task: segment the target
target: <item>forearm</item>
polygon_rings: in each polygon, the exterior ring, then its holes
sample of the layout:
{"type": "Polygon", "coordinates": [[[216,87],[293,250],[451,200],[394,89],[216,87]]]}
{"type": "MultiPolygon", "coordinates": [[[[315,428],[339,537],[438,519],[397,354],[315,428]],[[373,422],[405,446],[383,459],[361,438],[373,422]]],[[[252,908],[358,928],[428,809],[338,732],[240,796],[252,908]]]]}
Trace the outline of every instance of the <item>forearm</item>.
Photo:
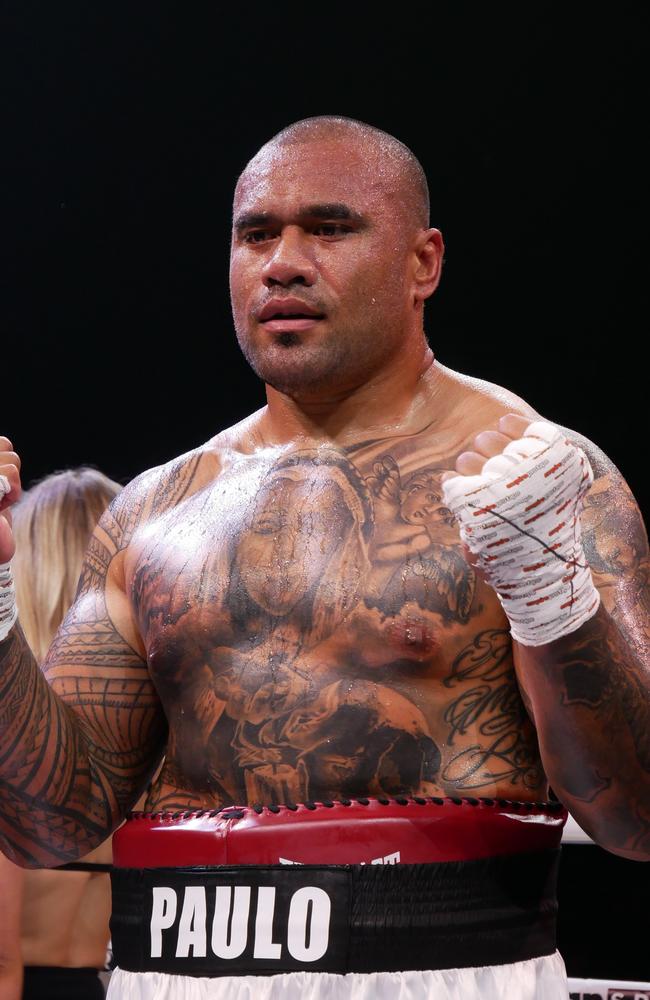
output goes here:
{"type": "Polygon", "coordinates": [[[65,703],[53,693],[34,658],[20,629],[17,625],[0,645],[0,841],[4,852],[16,863],[25,866],[56,865],[85,853],[106,837],[119,818],[119,807],[105,777],[101,775],[80,721],[65,703]]]}
{"type": "Polygon", "coordinates": [[[520,685],[525,694],[536,726],[543,761],[551,786],[582,826],[601,846],[627,857],[650,861],[650,669],[602,605],[596,615],[574,632],[543,646],[525,646],[515,642],[515,662],[520,685]]]}

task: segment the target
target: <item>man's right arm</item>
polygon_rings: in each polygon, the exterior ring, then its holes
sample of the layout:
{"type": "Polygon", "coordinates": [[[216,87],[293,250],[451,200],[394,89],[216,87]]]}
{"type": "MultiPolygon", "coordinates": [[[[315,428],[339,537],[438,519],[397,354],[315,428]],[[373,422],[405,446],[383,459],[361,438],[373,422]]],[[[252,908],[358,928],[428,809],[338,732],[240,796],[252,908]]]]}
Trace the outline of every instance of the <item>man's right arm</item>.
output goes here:
{"type": "MultiPolygon", "coordinates": [[[[163,752],[166,730],[164,714],[152,683],[124,587],[123,560],[131,535],[147,511],[147,491],[133,484],[118,497],[95,530],[84,563],[77,596],[57,634],[41,672],[18,624],[0,644],[0,843],[5,853],[19,865],[30,867],[58,865],[87,853],[110,834],[141,792],[163,752]]],[[[7,540],[7,519],[1,527],[7,540]]]]}

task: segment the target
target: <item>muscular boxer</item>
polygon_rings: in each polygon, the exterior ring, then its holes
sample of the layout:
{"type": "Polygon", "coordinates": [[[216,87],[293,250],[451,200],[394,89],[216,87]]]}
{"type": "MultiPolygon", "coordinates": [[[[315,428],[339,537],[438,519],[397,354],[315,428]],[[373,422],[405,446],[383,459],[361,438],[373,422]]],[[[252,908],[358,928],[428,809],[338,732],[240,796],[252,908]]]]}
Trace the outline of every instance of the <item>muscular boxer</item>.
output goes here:
{"type": "MultiPolygon", "coordinates": [[[[556,998],[566,987],[561,961],[540,928],[552,908],[550,882],[559,806],[545,804],[551,790],[601,845],[629,858],[650,859],[647,540],[638,508],[619,472],[591,441],[549,423],[512,392],[450,370],[435,359],[423,333],[423,307],[440,282],[443,238],[429,226],[427,185],[417,160],[399,141],[358,122],[324,117],[294,124],[263,147],[242,173],[235,192],[231,264],[232,312],[241,349],[267,388],[267,406],[197,449],[134,480],[103,518],[89,549],[77,599],[50,650],[43,681],[16,623],[9,566],[1,571],[1,830],[5,852],[24,865],[55,864],[88,851],[119,824],[167,749],[164,766],[150,793],[147,814],[126,824],[116,839],[116,858],[129,874],[119,881],[113,909],[118,936],[134,943],[114,989],[126,997],[167,996],[167,973],[178,973],[190,997],[238,996],[253,985],[260,995],[397,996],[402,983],[409,996],[556,998]],[[331,920],[342,952],[309,964],[331,920]],[[538,943],[513,955],[509,949],[524,920],[538,943]],[[486,903],[482,921],[472,916],[470,894],[486,903]],[[485,936],[496,924],[493,959],[486,958],[485,936]],[[284,939],[276,918],[283,905],[289,914],[284,939]]],[[[8,510],[19,494],[18,459],[4,441],[0,563],[13,555],[8,510]]]]}

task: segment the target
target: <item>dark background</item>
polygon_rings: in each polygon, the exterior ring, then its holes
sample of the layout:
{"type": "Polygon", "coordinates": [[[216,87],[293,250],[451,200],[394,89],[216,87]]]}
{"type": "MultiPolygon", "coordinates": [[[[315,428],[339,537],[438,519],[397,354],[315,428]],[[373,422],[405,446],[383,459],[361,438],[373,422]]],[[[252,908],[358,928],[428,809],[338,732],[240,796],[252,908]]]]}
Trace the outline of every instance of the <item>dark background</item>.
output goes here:
{"type": "MultiPolygon", "coordinates": [[[[640,353],[646,338],[647,192],[646,12],[637,5],[597,9],[591,3],[394,4],[384,16],[371,4],[284,5],[238,4],[228,11],[214,3],[38,4],[24,0],[2,5],[2,60],[5,123],[2,134],[2,425],[23,456],[26,482],[61,467],[90,462],[121,481],[194,446],[263,403],[263,390],[239,355],[230,320],[227,280],[230,203],[235,178],[261,143],[294,119],[327,112],[357,117],[390,131],[411,146],[426,168],[432,191],[432,221],[446,234],[447,256],[442,286],[428,308],[427,329],[438,358],[451,367],[510,387],[548,417],[590,436],[617,462],[647,514],[650,506],[644,438],[648,378],[640,353]]],[[[570,952],[564,928],[597,962],[576,957],[575,972],[641,975],[633,928],[645,927],[648,867],[612,860],[591,877],[568,859],[563,870],[563,948],[570,952]],[[610,966],[607,944],[617,939],[629,957],[610,966]],[[614,898],[623,899],[629,918],[606,919],[614,898]],[[598,903],[585,905],[585,886],[600,877],[598,903]],[[606,930],[601,944],[588,920],[606,930]]]]}
{"type": "Polygon", "coordinates": [[[428,308],[427,330],[442,363],[511,388],[548,417],[590,436],[617,462],[646,511],[650,504],[639,431],[645,424],[646,373],[638,352],[646,323],[647,161],[644,157],[647,97],[643,90],[647,19],[640,6],[597,12],[592,5],[429,3],[395,6],[383,17],[375,5],[280,6],[251,4],[225,11],[214,4],[35,4],[24,1],[3,7],[4,141],[4,236],[2,353],[5,430],[23,456],[26,482],[62,466],[91,462],[121,481],[194,446],[263,403],[262,388],[239,355],[230,318],[227,279],[230,204],[234,179],[260,144],[293,119],[320,113],[342,113],[382,127],[412,146],[427,171],[432,191],[433,221],[446,235],[447,255],[443,284],[428,308]]]}

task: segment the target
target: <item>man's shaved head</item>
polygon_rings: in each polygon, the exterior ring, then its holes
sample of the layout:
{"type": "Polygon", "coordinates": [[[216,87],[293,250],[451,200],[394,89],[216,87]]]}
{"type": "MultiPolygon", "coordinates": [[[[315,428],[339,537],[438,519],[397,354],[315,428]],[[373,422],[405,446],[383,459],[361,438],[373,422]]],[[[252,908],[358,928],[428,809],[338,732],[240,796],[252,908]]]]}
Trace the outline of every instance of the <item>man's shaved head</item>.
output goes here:
{"type": "Polygon", "coordinates": [[[406,357],[424,358],[427,348],[423,325],[423,305],[438,284],[443,248],[441,233],[428,227],[428,188],[420,163],[403,143],[378,129],[355,120],[331,116],[306,119],[290,125],[265,144],[247,165],[238,181],[234,201],[230,277],[234,322],[241,348],[254,370],[273,390],[305,400],[352,391],[406,357]]]}
{"type": "Polygon", "coordinates": [[[428,229],[430,207],[427,179],[419,161],[407,146],[393,136],[364,122],[340,116],[319,116],[301,120],[289,125],[270,139],[249,162],[239,178],[235,199],[242,183],[250,171],[255,172],[274,150],[290,146],[337,140],[348,143],[367,152],[368,158],[373,158],[386,184],[398,198],[407,216],[416,228],[428,229]]]}

